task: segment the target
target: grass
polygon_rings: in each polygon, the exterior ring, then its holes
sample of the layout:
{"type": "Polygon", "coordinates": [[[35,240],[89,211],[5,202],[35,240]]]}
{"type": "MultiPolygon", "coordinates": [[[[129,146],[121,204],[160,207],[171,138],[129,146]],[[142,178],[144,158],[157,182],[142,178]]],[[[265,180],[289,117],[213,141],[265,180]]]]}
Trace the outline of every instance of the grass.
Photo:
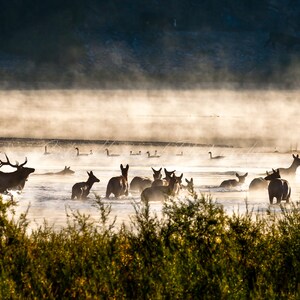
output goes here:
{"type": "Polygon", "coordinates": [[[296,206],[288,210],[283,208],[280,217],[272,214],[262,217],[250,211],[242,215],[228,216],[221,206],[216,205],[210,196],[194,194],[184,200],[170,200],[164,204],[162,219],[151,213],[149,203],[134,204],[135,214],[128,226],[114,227],[114,221],[109,223],[110,206],[104,204],[99,197],[94,205],[99,212],[99,221],[92,221],[89,216],[76,211],[68,212],[68,223],[66,227],[58,231],[46,224],[27,235],[29,223],[26,212],[18,218],[9,218],[16,203],[0,201],[0,299],[182,299],[300,299],[300,213],[296,206]]]}

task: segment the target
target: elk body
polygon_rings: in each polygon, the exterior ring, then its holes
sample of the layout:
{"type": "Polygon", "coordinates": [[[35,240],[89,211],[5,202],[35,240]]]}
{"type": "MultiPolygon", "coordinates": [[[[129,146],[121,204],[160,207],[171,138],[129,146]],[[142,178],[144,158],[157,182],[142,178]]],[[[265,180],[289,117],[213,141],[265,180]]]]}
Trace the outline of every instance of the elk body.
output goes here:
{"type": "Polygon", "coordinates": [[[40,175],[71,175],[75,173],[74,171],[70,169],[70,167],[65,166],[64,169],[58,172],[50,172],[42,174],[40,175]]]}
{"type": "MultiPolygon", "coordinates": [[[[251,192],[252,190],[252,192],[256,191],[263,190],[267,189],[268,185],[268,181],[267,181],[262,177],[257,177],[259,178],[254,178],[251,182],[249,186],[249,191],[251,192]]],[[[268,176],[268,173],[267,174],[268,176]]]]}
{"type": "Polygon", "coordinates": [[[110,179],[107,185],[106,194],[106,198],[110,198],[109,197],[112,193],[117,198],[123,195],[128,196],[128,174],[129,166],[127,163],[126,167],[123,167],[122,163],[120,166],[122,176],[113,177],[110,179]]]}
{"type": "Polygon", "coordinates": [[[300,161],[299,154],[295,155],[293,153],[292,158],[293,156],[293,161],[290,167],[286,168],[279,168],[279,171],[281,175],[288,176],[292,176],[296,174],[297,169],[300,165],[300,161]]]}
{"type": "Polygon", "coordinates": [[[94,183],[99,182],[101,181],[94,175],[92,171],[89,172],[87,172],[88,176],[89,176],[87,181],[85,182],[81,182],[74,184],[72,188],[72,192],[71,199],[74,199],[75,197],[78,199],[86,199],[90,191],[90,190],[94,183]]]}
{"type": "Polygon", "coordinates": [[[284,179],[281,178],[280,171],[279,169],[275,170],[273,168],[273,173],[265,177],[265,180],[271,181],[270,182],[268,186],[268,191],[270,204],[273,204],[273,199],[276,198],[278,204],[283,200],[284,200],[288,203],[290,198],[291,192],[291,188],[288,181],[284,179]]]}
{"type": "Polygon", "coordinates": [[[237,172],[236,174],[236,178],[237,176],[238,180],[234,179],[231,179],[223,181],[220,185],[220,187],[227,188],[231,188],[236,187],[242,185],[245,181],[246,176],[247,178],[248,173],[243,174],[245,175],[239,175],[237,172]]]}
{"type": "MultiPolygon", "coordinates": [[[[130,183],[130,190],[142,192],[144,189],[151,186],[153,181],[150,178],[146,177],[135,176],[130,183]]],[[[152,168],[153,172],[153,177],[154,181],[157,180],[161,179],[162,175],[161,174],[161,168],[158,170],[154,170],[156,169],[152,168]]]]}
{"type": "Polygon", "coordinates": [[[170,179],[169,184],[168,186],[152,186],[148,188],[145,189],[141,194],[141,200],[145,202],[152,201],[163,201],[170,196],[174,196],[179,192],[180,186],[178,180],[174,174],[173,174],[170,179]]]}
{"type": "Polygon", "coordinates": [[[17,169],[16,171],[7,173],[3,172],[0,171],[0,193],[3,193],[10,189],[13,189],[22,190],[29,175],[35,171],[35,169],[33,168],[24,167],[24,166],[27,162],[27,158],[25,158],[25,162],[21,164],[14,164],[16,165],[11,164],[6,154],[5,155],[7,160],[8,161],[4,162],[0,160],[0,168],[4,165],[8,165],[12,167],[17,169]]]}

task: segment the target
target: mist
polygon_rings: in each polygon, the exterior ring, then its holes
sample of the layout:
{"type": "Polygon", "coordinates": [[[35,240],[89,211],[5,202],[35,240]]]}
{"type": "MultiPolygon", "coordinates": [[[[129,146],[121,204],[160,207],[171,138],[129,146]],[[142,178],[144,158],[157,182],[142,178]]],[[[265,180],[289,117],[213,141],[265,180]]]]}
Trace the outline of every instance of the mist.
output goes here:
{"type": "Polygon", "coordinates": [[[297,114],[300,108],[299,92],[291,90],[239,90],[225,89],[221,90],[199,89],[197,90],[61,90],[1,91],[0,95],[1,111],[1,136],[5,137],[98,140],[147,141],[184,142],[201,143],[229,143],[258,142],[262,144],[271,141],[275,146],[288,148],[299,140],[298,127],[300,122],[297,114]]]}

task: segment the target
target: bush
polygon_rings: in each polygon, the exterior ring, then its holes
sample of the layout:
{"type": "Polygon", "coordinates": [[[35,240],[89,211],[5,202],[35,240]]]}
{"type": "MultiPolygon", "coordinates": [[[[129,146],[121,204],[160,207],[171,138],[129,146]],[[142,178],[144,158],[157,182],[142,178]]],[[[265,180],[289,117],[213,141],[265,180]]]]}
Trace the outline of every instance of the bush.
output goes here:
{"type": "Polygon", "coordinates": [[[183,298],[220,299],[295,299],[299,298],[300,265],[300,214],[296,206],[292,206],[289,210],[282,208],[282,214],[278,216],[271,214],[264,216],[248,211],[244,214],[227,215],[222,207],[214,203],[210,196],[194,194],[184,200],[172,199],[164,204],[163,217],[159,218],[151,212],[149,203],[134,203],[136,213],[130,224],[115,228],[114,220],[109,224],[110,206],[105,205],[99,197],[94,205],[99,212],[99,221],[92,221],[90,216],[82,214],[78,211],[67,211],[68,223],[66,227],[58,231],[44,223],[41,227],[28,233],[27,211],[16,220],[13,209],[16,202],[0,200],[0,262],[1,266],[0,283],[0,298],[5,299],[61,299],[65,298],[92,299],[106,298],[139,299],[183,298]]]}

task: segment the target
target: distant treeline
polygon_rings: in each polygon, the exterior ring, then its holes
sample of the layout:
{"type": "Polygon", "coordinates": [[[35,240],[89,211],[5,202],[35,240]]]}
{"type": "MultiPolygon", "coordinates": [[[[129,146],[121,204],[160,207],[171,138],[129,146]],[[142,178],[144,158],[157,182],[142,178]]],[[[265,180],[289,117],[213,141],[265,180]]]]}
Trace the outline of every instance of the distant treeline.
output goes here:
{"type": "MultiPolygon", "coordinates": [[[[23,0],[7,1],[1,0],[0,21],[0,35],[6,35],[27,27],[35,26],[40,23],[51,19],[58,14],[62,14],[69,25],[77,25],[87,23],[97,19],[99,23],[108,28],[127,31],[136,30],[160,29],[176,27],[183,29],[199,29],[207,27],[215,29],[221,28],[238,30],[239,29],[259,29],[267,27],[273,27],[278,24],[278,20],[284,18],[295,27],[299,27],[299,4],[291,0],[282,1],[279,5],[273,4],[268,0],[250,0],[246,1],[232,0],[218,1],[220,0],[188,0],[184,1],[176,0],[168,0],[164,1],[154,0],[144,1],[112,0],[108,1],[100,0],[45,0],[41,1],[35,0],[23,0]]],[[[62,31],[66,29],[66,26],[61,26],[62,31]]]]}

